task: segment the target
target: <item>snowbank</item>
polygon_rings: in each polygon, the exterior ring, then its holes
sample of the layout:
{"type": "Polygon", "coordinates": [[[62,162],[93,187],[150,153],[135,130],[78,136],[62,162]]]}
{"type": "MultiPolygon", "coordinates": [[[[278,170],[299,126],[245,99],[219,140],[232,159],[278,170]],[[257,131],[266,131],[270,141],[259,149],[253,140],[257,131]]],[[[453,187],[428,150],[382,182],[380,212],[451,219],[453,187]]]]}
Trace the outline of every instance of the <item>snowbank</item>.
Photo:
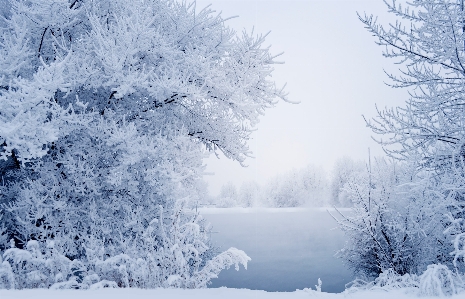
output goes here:
{"type": "MultiPolygon", "coordinates": [[[[403,293],[399,290],[387,292],[379,290],[377,291],[368,291],[353,293],[337,293],[339,294],[321,292],[317,292],[313,290],[306,289],[293,292],[268,292],[256,290],[220,288],[214,289],[196,289],[192,290],[174,289],[154,289],[150,290],[134,289],[111,289],[89,290],[46,290],[42,289],[28,290],[0,290],[0,298],[5,299],[60,299],[64,298],[69,299],[82,299],[83,295],[87,299],[109,298],[116,299],[138,298],[139,299],[165,298],[176,299],[189,299],[193,298],[210,299],[288,299],[312,298],[319,299],[343,299],[347,298],[354,299],[390,299],[394,298],[399,299],[403,299],[420,298],[415,295],[403,293]]],[[[447,297],[454,299],[464,298],[463,294],[447,297]]]]}

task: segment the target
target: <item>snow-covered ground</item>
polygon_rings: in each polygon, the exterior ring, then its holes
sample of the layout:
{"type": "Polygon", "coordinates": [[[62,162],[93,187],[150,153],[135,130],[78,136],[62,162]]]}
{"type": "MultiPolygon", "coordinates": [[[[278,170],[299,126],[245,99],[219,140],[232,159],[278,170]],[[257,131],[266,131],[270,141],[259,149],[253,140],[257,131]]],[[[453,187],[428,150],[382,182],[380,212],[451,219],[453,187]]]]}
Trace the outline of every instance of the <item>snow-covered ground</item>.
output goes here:
{"type": "Polygon", "coordinates": [[[242,288],[271,291],[289,292],[315,286],[319,277],[323,281],[322,290],[326,292],[343,292],[345,284],[353,280],[351,273],[334,254],[344,246],[345,238],[343,234],[337,227],[336,223],[328,213],[326,208],[206,208],[200,210],[200,214],[213,224],[212,240],[222,251],[234,246],[245,251],[252,259],[248,264],[248,270],[236,271],[232,268],[221,272],[218,279],[213,279],[211,287],[219,287],[242,288]]]}
{"type": "MultiPolygon", "coordinates": [[[[104,298],[119,299],[135,298],[140,299],[166,298],[173,299],[189,299],[193,298],[210,299],[286,299],[301,299],[305,298],[326,299],[343,299],[347,298],[354,299],[401,299],[420,298],[414,295],[409,295],[401,291],[393,291],[389,292],[379,291],[370,291],[345,294],[347,293],[332,293],[318,292],[311,290],[302,290],[291,292],[268,292],[256,290],[221,288],[214,289],[201,289],[193,290],[171,289],[156,289],[152,290],[130,289],[112,289],[90,290],[44,290],[40,289],[30,290],[0,290],[0,299],[83,299],[100,299],[104,298]]],[[[449,299],[463,299],[465,296],[462,294],[448,297],[449,299]]]]}

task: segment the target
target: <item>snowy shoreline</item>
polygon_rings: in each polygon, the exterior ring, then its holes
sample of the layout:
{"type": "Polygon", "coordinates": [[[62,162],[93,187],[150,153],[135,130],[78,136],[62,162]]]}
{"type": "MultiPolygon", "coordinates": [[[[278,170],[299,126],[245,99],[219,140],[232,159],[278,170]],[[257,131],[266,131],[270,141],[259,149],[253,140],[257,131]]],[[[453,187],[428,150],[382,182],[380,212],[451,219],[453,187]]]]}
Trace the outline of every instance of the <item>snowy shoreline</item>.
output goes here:
{"type": "MultiPolygon", "coordinates": [[[[336,299],[348,298],[359,299],[385,299],[394,298],[398,299],[411,298],[419,298],[417,295],[398,290],[386,292],[381,290],[367,291],[362,291],[354,293],[332,293],[318,292],[309,289],[299,290],[292,292],[269,292],[258,290],[223,288],[212,288],[210,289],[110,289],[88,290],[54,290],[38,289],[16,290],[0,290],[0,298],[5,299],[59,299],[63,298],[72,299],[80,299],[85,295],[87,299],[106,298],[118,299],[135,298],[141,299],[152,298],[163,298],[178,299],[191,298],[214,299],[220,298],[225,299],[285,299],[313,298],[336,299]]],[[[459,294],[447,298],[455,299],[463,298],[463,294],[459,294]]]]}

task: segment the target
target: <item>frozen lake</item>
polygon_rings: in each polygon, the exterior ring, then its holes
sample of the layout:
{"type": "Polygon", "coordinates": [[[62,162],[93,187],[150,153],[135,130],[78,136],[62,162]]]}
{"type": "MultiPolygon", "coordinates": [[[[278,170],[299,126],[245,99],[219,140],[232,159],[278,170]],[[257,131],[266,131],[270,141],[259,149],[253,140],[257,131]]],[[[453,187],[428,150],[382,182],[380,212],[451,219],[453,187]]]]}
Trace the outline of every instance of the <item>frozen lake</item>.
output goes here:
{"type": "Polygon", "coordinates": [[[292,291],[310,287],[314,288],[319,277],[322,281],[322,292],[340,292],[344,290],[344,285],[352,280],[351,272],[343,265],[340,259],[334,257],[336,251],[342,248],[345,242],[345,238],[343,234],[337,227],[335,222],[325,209],[310,209],[296,208],[274,209],[244,209],[240,208],[226,209],[205,209],[199,211],[213,226],[212,240],[221,251],[233,247],[243,250],[253,259],[248,265],[248,271],[242,267],[237,273],[234,268],[222,271],[217,279],[212,279],[212,288],[224,286],[232,288],[238,288],[259,289],[269,291],[292,291]]]}

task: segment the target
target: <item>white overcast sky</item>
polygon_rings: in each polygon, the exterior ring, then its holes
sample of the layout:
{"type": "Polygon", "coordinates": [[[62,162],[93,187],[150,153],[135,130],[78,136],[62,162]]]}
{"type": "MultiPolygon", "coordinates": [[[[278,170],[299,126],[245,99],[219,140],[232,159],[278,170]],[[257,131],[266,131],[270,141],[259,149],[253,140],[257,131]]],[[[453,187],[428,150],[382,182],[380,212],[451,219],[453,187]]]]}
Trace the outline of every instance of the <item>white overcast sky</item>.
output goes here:
{"type": "Polygon", "coordinates": [[[245,29],[249,31],[254,27],[257,34],[271,31],[266,43],[271,46],[271,53],[285,52],[280,58],[285,64],[276,66],[273,78],[279,86],[286,82],[290,100],[302,102],[296,105],[283,102],[266,112],[250,142],[250,147],[256,158],[246,160],[247,168],[241,167],[238,163],[222,157],[218,159],[213,155],[204,161],[207,165],[206,171],[215,174],[205,176],[212,194],[218,194],[222,184],[231,181],[239,187],[243,181],[254,180],[261,184],[274,175],[311,164],[320,166],[330,173],[336,159],[345,156],[366,160],[369,147],[373,155],[381,155],[383,150],[371,139],[372,133],[366,126],[362,116],[371,117],[376,114],[375,103],[380,108],[402,105],[408,98],[407,90],[389,88],[385,84],[388,80],[383,70],[394,71],[398,66],[382,56],[382,48],[375,44],[375,40],[358,19],[356,12],[378,15],[380,20],[392,20],[382,0],[303,0],[299,1],[287,0],[276,1],[262,0],[197,0],[197,10],[211,4],[211,8],[222,13],[222,17],[239,16],[226,22],[239,32],[245,29]]]}

